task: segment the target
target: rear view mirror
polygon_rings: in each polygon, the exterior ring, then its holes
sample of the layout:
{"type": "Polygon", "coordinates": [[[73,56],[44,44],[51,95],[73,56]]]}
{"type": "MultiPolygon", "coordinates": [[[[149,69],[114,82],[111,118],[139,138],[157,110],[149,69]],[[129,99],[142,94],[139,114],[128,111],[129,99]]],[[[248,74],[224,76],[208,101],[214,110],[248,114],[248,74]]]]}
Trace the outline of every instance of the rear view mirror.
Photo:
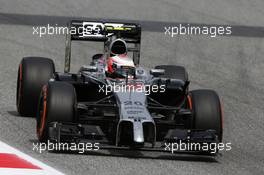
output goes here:
{"type": "Polygon", "coordinates": [[[165,73],[165,70],[163,69],[151,69],[150,72],[150,74],[154,76],[155,77],[162,75],[166,74],[165,73]]]}

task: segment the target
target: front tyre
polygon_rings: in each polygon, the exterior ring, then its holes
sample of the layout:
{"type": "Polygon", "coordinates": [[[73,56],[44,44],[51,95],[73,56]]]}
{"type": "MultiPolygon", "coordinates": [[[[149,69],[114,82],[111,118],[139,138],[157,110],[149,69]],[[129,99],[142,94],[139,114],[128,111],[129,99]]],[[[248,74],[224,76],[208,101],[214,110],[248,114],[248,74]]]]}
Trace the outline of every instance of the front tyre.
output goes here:
{"type": "Polygon", "coordinates": [[[49,82],[48,84],[43,86],[41,93],[37,115],[37,135],[40,142],[47,142],[48,138],[48,133],[49,123],[54,122],[72,122],[75,120],[76,112],[76,103],[77,105],[76,95],[74,87],[70,84],[65,82],[49,82]]]}
{"type": "Polygon", "coordinates": [[[223,126],[222,109],[220,100],[218,95],[215,91],[211,90],[192,90],[194,91],[190,91],[193,114],[193,125],[194,129],[209,130],[215,130],[217,135],[220,142],[222,141],[223,133],[223,126]]]}

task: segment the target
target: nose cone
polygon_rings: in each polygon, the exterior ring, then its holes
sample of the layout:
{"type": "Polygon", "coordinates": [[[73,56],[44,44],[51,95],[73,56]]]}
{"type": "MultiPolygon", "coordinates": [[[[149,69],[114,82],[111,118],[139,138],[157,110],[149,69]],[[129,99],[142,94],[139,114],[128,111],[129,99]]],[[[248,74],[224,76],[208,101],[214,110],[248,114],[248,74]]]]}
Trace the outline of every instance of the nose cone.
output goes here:
{"type": "Polygon", "coordinates": [[[134,133],[134,143],[140,144],[144,144],[144,135],[143,126],[141,122],[134,122],[133,125],[134,129],[133,127],[134,133]]]}
{"type": "Polygon", "coordinates": [[[113,41],[110,46],[111,54],[119,55],[122,54],[126,54],[127,52],[127,46],[125,41],[121,39],[117,39],[113,41]]]}

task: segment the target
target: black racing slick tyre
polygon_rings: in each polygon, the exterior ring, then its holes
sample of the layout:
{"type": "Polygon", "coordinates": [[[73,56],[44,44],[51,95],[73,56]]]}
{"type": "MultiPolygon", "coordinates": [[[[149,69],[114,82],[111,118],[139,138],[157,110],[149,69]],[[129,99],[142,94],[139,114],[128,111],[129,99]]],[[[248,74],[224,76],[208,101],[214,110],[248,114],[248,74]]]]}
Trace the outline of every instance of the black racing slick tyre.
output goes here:
{"type": "Polygon", "coordinates": [[[48,84],[43,86],[39,100],[39,105],[37,115],[37,134],[39,141],[44,142],[45,142],[49,139],[48,132],[48,128],[50,123],[53,122],[72,122],[75,120],[76,112],[76,106],[77,102],[76,95],[74,87],[70,84],[65,82],[49,82],[48,84]]]}
{"type": "Polygon", "coordinates": [[[179,79],[185,82],[188,81],[188,74],[186,70],[183,66],[169,65],[159,65],[154,68],[156,69],[163,69],[165,70],[165,74],[160,77],[175,79],[179,79]]]}
{"type": "Polygon", "coordinates": [[[211,90],[192,90],[194,91],[190,91],[191,99],[191,104],[193,112],[193,128],[195,129],[208,130],[215,130],[219,140],[221,143],[223,136],[223,119],[222,108],[220,100],[218,95],[215,91],[211,90]]]}
{"type": "Polygon", "coordinates": [[[42,86],[48,82],[50,78],[52,78],[53,75],[55,71],[55,67],[53,62],[52,60],[48,58],[36,57],[24,57],[19,65],[17,81],[17,82],[16,104],[18,113],[22,116],[27,116],[31,117],[36,116],[37,108],[38,104],[38,100],[42,86]]]}

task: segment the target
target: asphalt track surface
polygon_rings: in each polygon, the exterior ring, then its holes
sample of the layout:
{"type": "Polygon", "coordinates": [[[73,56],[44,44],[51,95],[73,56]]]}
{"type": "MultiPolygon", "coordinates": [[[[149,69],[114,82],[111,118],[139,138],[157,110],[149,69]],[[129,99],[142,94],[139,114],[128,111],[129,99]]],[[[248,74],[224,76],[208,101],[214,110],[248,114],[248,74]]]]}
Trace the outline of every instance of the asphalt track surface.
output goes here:
{"type": "MultiPolygon", "coordinates": [[[[245,0],[224,0],[220,1],[206,0],[197,1],[185,0],[144,0],[139,1],[119,0],[105,1],[77,0],[73,1],[67,0],[22,0],[0,0],[0,114],[0,140],[5,142],[63,172],[67,174],[179,174],[253,174],[259,175],[264,174],[264,109],[263,105],[264,97],[264,2],[260,0],[249,1],[245,0]],[[183,156],[168,157],[150,153],[110,152],[110,156],[98,154],[60,154],[45,152],[41,154],[32,150],[32,143],[36,142],[35,125],[35,120],[31,118],[24,118],[17,115],[15,104],[16,81],[18,64],[22,57],[31,55],[49,57],[54,59],[58,71],[63,71],[64,55],[64,42],[65,36],[61,35],[39,37],[32,34],[34,26],[50,24],[65,25],[67,20],[81,17],[88,19],[110,19],[118,21],[140,22],[143,26],[142,41],[141,64],[149,68],[162,64],[174,64],[186,66],[190,76],[191,84],[191,89],[204,88],[215,89],[219,94],[223,103],[224,113],[224,142],[232,142],[232,151],[224,152],[216,160],[199,157],[183,156]],[[228,36],[213,38],[206,36],[180,36],[172,38],[164,35],[164,26],[173,26],[181,23],[202,25],[232,25],[234,34],[228,36]]],[[[99,52],[98,45],[80,43],[74,45],[75,49],[72,54],[73,70],[77,70],[80,64],[87,64],[94,53],[99,52]]]]}

